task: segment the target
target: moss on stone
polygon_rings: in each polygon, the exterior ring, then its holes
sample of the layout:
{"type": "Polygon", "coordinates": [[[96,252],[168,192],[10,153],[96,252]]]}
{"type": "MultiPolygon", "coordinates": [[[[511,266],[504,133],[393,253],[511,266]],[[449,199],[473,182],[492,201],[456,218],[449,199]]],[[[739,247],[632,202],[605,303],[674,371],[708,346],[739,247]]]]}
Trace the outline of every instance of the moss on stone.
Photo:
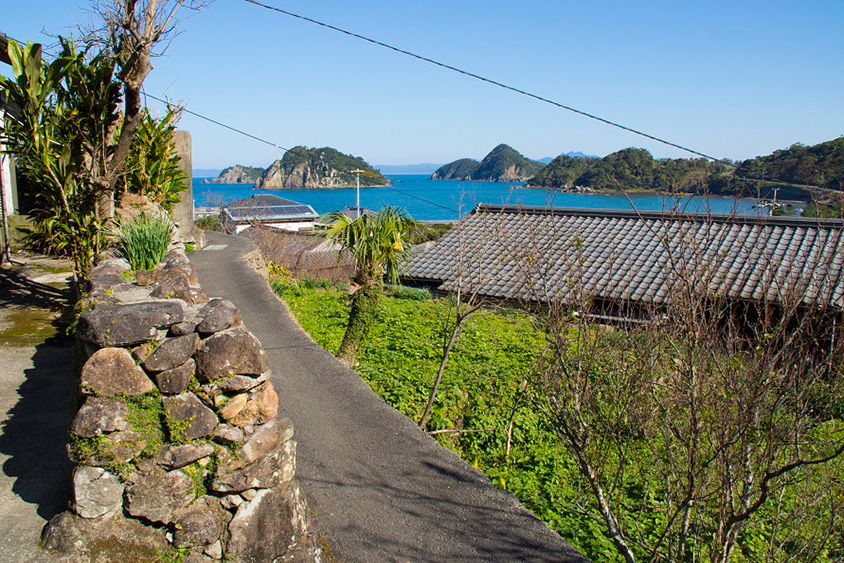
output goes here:
{"type": "Polygon", "coordinates": [[[164,444],[166,435],[165,429],[166,425],[166,413],[161,400],[161,396],[156,390],[139,396],[123,398],[128,406],[127,419],[131,426],[133,431],[137,432],[145,443],[144,448],[139,457],[150,457],[156,454],[164,444]]]}

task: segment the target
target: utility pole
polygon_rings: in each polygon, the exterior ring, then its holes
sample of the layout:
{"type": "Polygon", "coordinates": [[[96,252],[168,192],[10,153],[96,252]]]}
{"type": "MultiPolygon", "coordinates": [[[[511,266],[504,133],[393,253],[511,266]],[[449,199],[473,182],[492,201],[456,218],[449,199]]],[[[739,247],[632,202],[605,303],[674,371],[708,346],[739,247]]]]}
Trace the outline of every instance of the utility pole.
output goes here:
{"type": "Polygon", "coordinates": [[[360,188],[359,179],[360,173],[364,173],[364,170],[357,169],[350,172],[356,173],[356,204],[355,208],[359,218],[360,214],[360,188]]]}

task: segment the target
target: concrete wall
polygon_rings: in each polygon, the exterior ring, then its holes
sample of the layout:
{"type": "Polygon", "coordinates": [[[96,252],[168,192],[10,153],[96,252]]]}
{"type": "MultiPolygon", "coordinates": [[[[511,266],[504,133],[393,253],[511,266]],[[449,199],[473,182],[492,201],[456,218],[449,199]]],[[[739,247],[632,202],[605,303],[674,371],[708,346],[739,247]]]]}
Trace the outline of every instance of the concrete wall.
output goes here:
{"type": "Polygon", "coordinates": [[[174,131],[174,139],[180,159],[180,169],[186,173],[187,183],[185,191],[181,192],[181,201],[173,208],[173,218],[180,231],[182,239],[186,242],[198,242],[199,232],[194,225],[194,215],[192,185],[192,144],[190,131],[174,131]]]}

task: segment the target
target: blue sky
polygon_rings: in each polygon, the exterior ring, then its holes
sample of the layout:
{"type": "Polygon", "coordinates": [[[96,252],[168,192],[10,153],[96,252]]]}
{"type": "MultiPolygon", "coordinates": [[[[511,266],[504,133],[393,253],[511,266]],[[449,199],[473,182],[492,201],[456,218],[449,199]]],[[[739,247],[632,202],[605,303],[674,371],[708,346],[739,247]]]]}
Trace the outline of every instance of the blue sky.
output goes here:
{"type": "MultiPolygon", "coordinates": [[[[264,0],[269,4],[312,17],[535,93],[713,155],[742,160],[799,142],[813,144],[844,135],[844,1],[784,2],[569,1],[425,0],[347,2],[338,0],[264,0]]],[[[282,145],[332,146],[378,164],[446,162],[465,156],[479,158],[504,141],[532,159],[573,151],[602,155],[630,146],[645,147],[657,156],[686,156],[682,152],[404,56],[237,0],[217,0],[211,7],[185,20],[177,37],[145,83],[149,93],[183,102],[188,108],[282,145]]],[[[194,168],[215,168],[238,163],[265,167],[281,154],[276,150],[185,114],[179,126],[192,132],[194,168]]],[[[87,18],[85,0],[30,0],[5,6],[0,31],[18,39],[53,42],[41,32],[68,34],[87,18]]]]}

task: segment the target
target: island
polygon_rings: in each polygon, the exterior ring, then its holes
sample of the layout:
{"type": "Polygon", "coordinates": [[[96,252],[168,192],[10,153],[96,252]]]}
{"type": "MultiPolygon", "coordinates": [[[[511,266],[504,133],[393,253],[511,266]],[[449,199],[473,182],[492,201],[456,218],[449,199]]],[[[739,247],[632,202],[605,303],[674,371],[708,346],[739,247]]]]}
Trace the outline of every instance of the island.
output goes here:
{"type": "Polygon", "coordinates": [[[310,148],[298,146],[286,152],[282,158],[272,163],[255,182],[255,189],[312,188],[343,188],[356,186],[356,175],[353,171],[360,170],[359,179],[361,187],[384,186],[388,184],[386,178],[362,158],[342,153],[330,147],[318,148],[310,148]]]}
{"type": "Polygon", "coordinates": [[[496,147],[479,162],[473,159],[467,158],[460,159],[440,167],[431,177],[432,180],[492,181],[503,182],[523,182],[532,177],[545,167],[543,163],[528,159],[511,147],[505,144],[501,144],[496,147]]]}
{"type": "Polygon", "coordinates": [[[261,177],[265,169],[258,167],[252,167],[236,164],[236,165],[223,169],[216,178],[203,180],[202,184],[254,184],[257,179],[261,177]]]}
{"type": "Polygon", "coordinates": [[[825,202],[836,195],[833,191],[844,191],[844,137],[811,146],[797,144],[769,155],[736,162],[725,159],[717,161],[701,158],[674,158],[656,159],[644,148],[627,148],[602,157],[575,158],[565,155],[558,156],[526,183],[529,187],[544,188],[577,192],[613,192],[688,193],[699,192],[740,197],[770,197],[775,188],[779,193],[779,197],[801,200],[819,199],[825,202]],[[811,186],[822,187],[824,191],[812,190],[811,186]]]}
{"type": "Polygon", "coordinates": [[[355,170],[359,170],[360,187],[373,187],[389,185],[389,181],[362,158],[343,153],[331,147],[315,148],[296,146],[286,152],[282,158],[277,160],[266,168],[244,166],[239,164],[225,169],[215,179],[203,180],[203,184],[251,184],[257,189],[347,188],[356,186],[356,177],[355,170]]]}

